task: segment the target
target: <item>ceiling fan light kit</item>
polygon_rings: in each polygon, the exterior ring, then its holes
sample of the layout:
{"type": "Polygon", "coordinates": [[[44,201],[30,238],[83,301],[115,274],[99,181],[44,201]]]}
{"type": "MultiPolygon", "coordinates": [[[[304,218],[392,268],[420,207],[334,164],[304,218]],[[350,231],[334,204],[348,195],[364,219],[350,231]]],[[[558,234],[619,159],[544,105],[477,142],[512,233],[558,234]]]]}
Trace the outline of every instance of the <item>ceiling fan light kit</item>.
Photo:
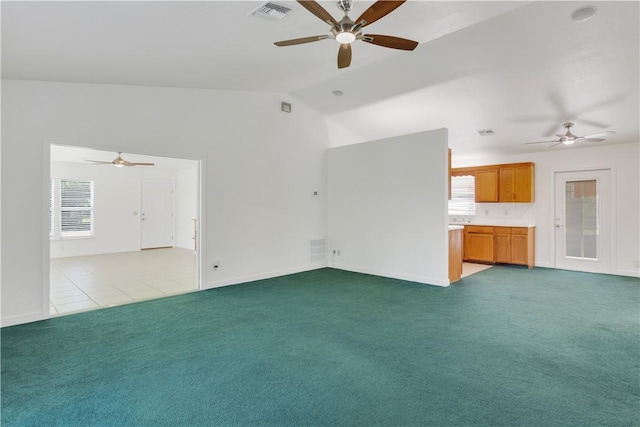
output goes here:
{"type": "Polygon", "coordinates": [[[529,142],[524,145],[532,144],[553,143],[549,148],[559,145],[571,145],[577,142],[601,142],[606,139],[600,137],[611,134],[615,134],[615,131],[605,131],[587,135],[583,136],[578,136],[572,133],[570,129],[575,125],[571,122],[563,123],[563,126],[566,130],[564,134],[556,134],[554,135],[560,138],[557,140],[545,141],[529,142]]]}
{"type": "Polygon", "coordinates": [[[86,160],[87,162],[97,164],[111,164],[117,167],[121,168],[127,166],[127,167],[132,166],[155,166],[155,163],[139,162],[130,162],[126,160],[121,157],[122,152],[117,152],[117,156],[114,160],[110,162],[108,161],[86,160]]]}
{"type": "Polygon", "coordinates": [[[332,17],[323,7],[313,0],[298,0],[299,4],[331,27],[329,33],[330,34],[306,37],[276,42],[274,44],[279,47],[295,45],[323,40],[329,38],[335,39],[340,45],[337,62],[339,68],[345,68],[350,66],[352,54],[351,49],[351,44],[358,40],[384,47],[411,51],[417,47],[418,42],[411,40],[392,36],[372,34],[362,34],[362,28],[382,18],[403,4],[406,0],[397,1],[385,0],[380,0],[372,5],[354,21],[348,16],[353,4],[353,0],[338,0],[337,5],[344,13],[344,17],[339,21],[332,17]]]}

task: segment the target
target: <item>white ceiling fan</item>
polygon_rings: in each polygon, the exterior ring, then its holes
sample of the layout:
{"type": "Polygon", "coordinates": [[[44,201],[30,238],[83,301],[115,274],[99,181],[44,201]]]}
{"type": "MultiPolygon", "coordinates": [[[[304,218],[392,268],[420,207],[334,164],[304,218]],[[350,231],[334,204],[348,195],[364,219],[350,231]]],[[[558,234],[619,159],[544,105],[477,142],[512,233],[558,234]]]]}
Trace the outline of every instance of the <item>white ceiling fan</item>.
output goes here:
{"type": "Polygon", "coordinates": [[[136,162],[130,162],[126,160],[121,157],[122,152],[118,152],[117,157],[112,161],[85,160],[85,161],[96,164],[112,164],[117,167],[134,166],[154,166],[154,163],[136,162]]]}
{"type": "Polygon", "coordinates": [[[562,144],[566,145],[570,145],[577,142],[601,142],[605,140],[603,136],[616,133],[613,131],[605,131],[587,135],[583,136],[578,136],[572,133],[571,128],[575,125],[569,121],[563,125],[566,130],[565,134],[556,134],[554,135],[560,138],[557,140],[546,141],[530,142],[524,144],[526,145],[531,144],[554,143],[547,148],[550,148],[562,144]]]}

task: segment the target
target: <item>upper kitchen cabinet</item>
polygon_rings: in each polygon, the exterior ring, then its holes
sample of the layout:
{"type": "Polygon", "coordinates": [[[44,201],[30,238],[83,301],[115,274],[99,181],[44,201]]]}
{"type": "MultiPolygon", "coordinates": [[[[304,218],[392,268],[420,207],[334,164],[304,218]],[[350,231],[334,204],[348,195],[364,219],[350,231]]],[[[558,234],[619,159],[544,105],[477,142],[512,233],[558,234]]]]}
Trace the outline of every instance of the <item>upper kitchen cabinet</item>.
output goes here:
{"type": "Polygon", "coordinates": [[[530,203],[534,202],[534,163],[530,162],[523,163],[505,164],[458,168],[452,169],[451,176],[472,175],[475,177],[475,203],[492,203],[496,202],[509,203],[530,203]]]}
{"type": "Polygon", "coordinates": [[[503,202],[530,203],[534,202],[534,163],[518,163],[516,164],[500,165],[499,170],[499,181],[498,185],[499,193],[498,201],[503,202]]]}
{"type": "Polygon", "coordinates": [[[497,168],[486,168],[476,170],[475,175],[475,200],[477,203],[494,202],[499,202],[499,169],[497,168]]]}

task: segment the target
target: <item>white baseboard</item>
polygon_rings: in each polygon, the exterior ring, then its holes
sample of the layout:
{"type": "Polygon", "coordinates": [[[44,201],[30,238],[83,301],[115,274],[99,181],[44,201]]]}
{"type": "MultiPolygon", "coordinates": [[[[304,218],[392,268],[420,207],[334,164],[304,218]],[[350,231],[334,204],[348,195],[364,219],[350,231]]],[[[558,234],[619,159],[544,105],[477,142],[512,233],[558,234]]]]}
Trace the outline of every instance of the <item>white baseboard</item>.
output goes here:
{"type": "Polygon", "coordinates": [[[258,274],[210,282],[207,283],[204,289],[208,289],[239,284],[282,276],[292,274],[323,268],[327,267],[326,263],[319,264],[317,263],[310,266],[299,267],[274,271],[258,274]]]}
{"type": "Polygon", "coordinates": [[[618,269],[614,274],[623,276],[636,277],[640,277],[640,270],[634,270],[618,269]]]}
{"type": "Polygon", "coordinates": [[[49,312],[44,317],[42,312],[32,312],[30,313],[22,314],[14,316],[3,317],[1,320],[1,327],[6,327],[20,324],[29,323],[37,321],[43,320],[49,317],[49,312]]]}
{"type": "Polygon", "coordinates": [[[401,280],[414,282],[422,284],[442,287],[446,287],[450,285],[450,282],[448,278],[444,279],[440,278],[420,276],[416,276],[399,273],[373,270],[373,269],[355,267],[339,266],[334,265],[333,268],[354,272],[390,278],[401,280]]]}

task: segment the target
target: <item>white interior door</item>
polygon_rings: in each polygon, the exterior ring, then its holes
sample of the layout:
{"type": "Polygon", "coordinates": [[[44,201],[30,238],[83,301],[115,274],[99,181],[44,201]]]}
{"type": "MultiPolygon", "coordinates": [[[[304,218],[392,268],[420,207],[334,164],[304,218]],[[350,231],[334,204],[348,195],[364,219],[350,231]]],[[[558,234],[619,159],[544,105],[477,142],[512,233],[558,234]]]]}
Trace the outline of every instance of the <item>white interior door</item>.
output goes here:
{"type": "Polygon", "coordinates": [[[167,247],[173,247],[173,183],[149,182],[141,182],[141,248],[145,249],[167,247]]]}
{"type": "Polygon", "coordinates": [[[556,247],[555,262],[556,268],[601,273],[611,273],[611,187],[610,169],[601,170],[566,172],[555,172],[555,243],[556,247]]]}

